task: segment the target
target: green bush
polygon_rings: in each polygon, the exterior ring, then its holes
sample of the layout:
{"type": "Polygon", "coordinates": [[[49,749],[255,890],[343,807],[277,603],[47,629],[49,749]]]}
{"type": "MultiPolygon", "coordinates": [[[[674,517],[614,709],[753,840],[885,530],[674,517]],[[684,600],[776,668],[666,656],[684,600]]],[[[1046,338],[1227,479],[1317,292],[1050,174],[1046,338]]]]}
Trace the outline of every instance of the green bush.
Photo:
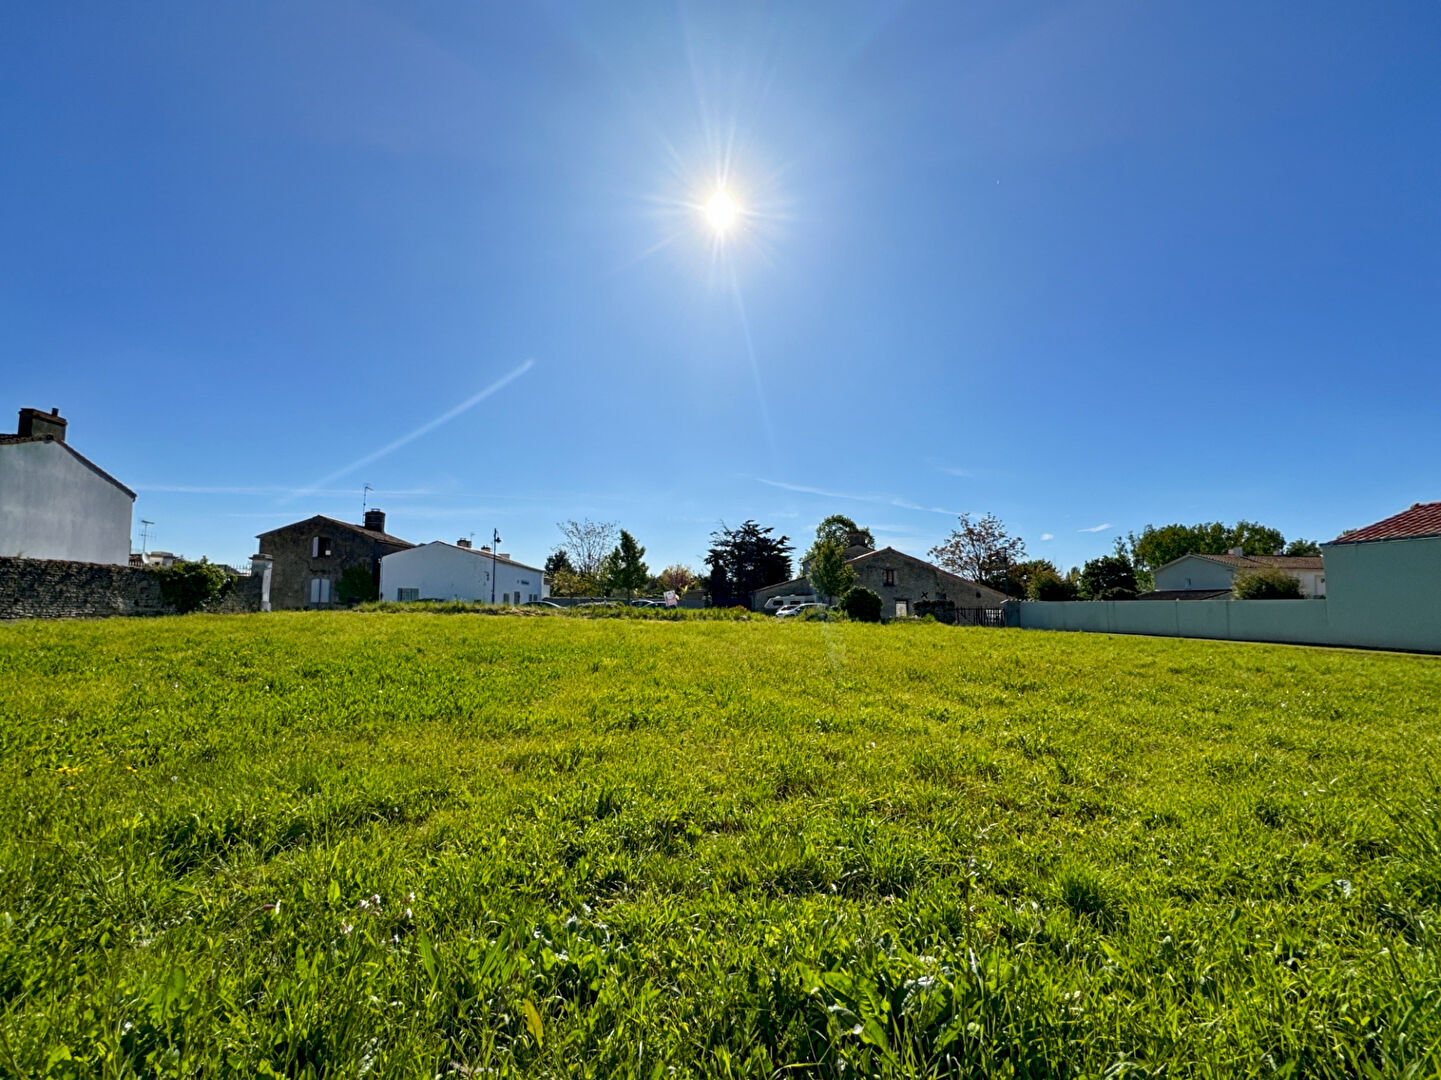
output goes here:
{"type": "Polygon", "coordinates": [[[1236,575],[1233,584],[1233,594],[1236,599],[1304,599],[1300,581],[1279,568],[1268,567],[1236,575]]]}
{"type": "Polygon", "coordinates": [[[379,597],[378,584],[372,572],[363,566],[352,566],[343,571],[336,586],[336,595],[341,602],[350,605],[377,601],[379,597]]]}
{"type": "Polygon", "coordinates": [[[838,606],[852,619],[865,622],[877,622],[881,620],[882,601],[879,595],[866,587],[858,586],[848,591],[838,606]]]}
{"type": "Polygon", "coordinates": [[[172,566],[159,568],[152,571],[160,586],[163,601],[181,614],[197,610],[207,603],[224,597],[233,586],[234,576],[223,568],[203,558],[198,562],[176,562],[172,566]]]}
{"type": "Polygon", "coordinates": [[[1055,574],[1033,576],[1029,583],[1027,591],[1028,599],[1040,601],[1073,601],[1079,599],[1079,589],[1075,582],[1063,579],[1055,574]]]}

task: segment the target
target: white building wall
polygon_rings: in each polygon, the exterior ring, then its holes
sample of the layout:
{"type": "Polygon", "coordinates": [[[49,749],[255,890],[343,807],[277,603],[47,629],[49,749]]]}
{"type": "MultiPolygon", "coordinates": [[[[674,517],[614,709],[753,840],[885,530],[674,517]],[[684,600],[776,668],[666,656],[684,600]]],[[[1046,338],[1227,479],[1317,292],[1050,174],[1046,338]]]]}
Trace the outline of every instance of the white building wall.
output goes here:
{"type": "Polygon", "coordinates": [[[53,441],[0,444],[0,555],[121,565],[128,564],[134,498],[77,459],[62,445],[53,441]]]}
{"type": "Polygon", "coordinates": [[[385,556],[381,561],[381,600],[394,602],[406,595],[399,590],[415,590],[414,599],[453,600],[490,603],[492,595],[491,570],[495,570],[494,596],[497,603],[524,603],[549,596],[542,571],[491,559],[486,553],[436,541],[385,556]]]}

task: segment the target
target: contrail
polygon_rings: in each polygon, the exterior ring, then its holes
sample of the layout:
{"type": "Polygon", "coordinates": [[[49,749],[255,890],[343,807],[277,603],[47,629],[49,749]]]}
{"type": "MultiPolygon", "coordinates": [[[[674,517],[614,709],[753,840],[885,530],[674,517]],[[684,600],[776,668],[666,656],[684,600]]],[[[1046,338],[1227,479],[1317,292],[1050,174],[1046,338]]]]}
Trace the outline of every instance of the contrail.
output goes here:
{"type": "Polygon", "coordinates": [[[281,500],[282,504],[296,498],[307,496],[327,487],[339,479],[387,455],[438,428],[482,402],[531,369],[534,364],[533,359],[528,359],[519,366],[473,396],[439,416],[377,450],[295,492],[281,500]]]}

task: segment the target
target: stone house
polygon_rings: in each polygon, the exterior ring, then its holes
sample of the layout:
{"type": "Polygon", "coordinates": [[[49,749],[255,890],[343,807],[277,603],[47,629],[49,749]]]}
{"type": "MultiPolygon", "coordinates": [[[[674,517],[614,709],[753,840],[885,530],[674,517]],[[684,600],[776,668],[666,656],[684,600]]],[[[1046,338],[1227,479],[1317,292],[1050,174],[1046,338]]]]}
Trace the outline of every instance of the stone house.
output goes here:
{"type": "MultiPolygon", "coordinates": [[[[854,543],[847,551],[847,564],[856,572],[856,584],[871,589],[882,598],[882,618],[907,617],[916,614],[916,605],[931,602],[952,603],[959,609],[999,609],[1005,600],[1003,594],[984,585],[970,581],[923,560],[889,547],[875,551],[854,543]]],[[[752,610],[765,610],[765,601],[773,596],[804,594],[814,596],[815,591],[805,576],[754,591],[752,595],[752,610]]]]}
{"type": "Polygon", "coordinates": [[[337,591],[341,576],[350,567],[363,567],[368,571],[379,589],[381,560],[387,555],[414,547],[412,543],[385,532],[386,516],[382,510],[367,510],[362,526],[319,515],[257,535],[260,553],[271,558],[273,564],[270,597],[272,610],[343,608],[337,591]]]}
{"type": "Polygon", "coordinates": [[[0,556],[129,566],[131,522],[136,494],[67,444],[67,420],[57,410],[20,409],[18,429],[15,434],[0,434],[0,556]]]}

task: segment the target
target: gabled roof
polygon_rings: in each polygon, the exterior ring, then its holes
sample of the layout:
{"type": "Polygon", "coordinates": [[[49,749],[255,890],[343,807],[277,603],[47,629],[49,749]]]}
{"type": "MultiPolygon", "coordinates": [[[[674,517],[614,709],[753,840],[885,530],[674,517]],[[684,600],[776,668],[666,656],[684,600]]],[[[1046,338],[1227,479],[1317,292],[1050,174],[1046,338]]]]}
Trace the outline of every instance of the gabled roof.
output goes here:
{"type": "Polygon", "coordinates": [[[300,526],[318,522],[332,528],[339,528],[360,534],[373,540],[405,548],[417,546],[411,542],[384,532],[368,529],[362,526],[321,515],[317,515],[258,534],[257,539],[300,526]]]}
{"type": "Polygon", "coordinates": [[[1243,555],[1200,553],[1189,553],[1164,565],[1169,566],[1186,558],[1201,558],[1240,569],[1276,568],[1290,570],[1319,571],[1324,568],[1324,559],[1320,556],[1243,555]]]}
{"type": "Polygon", "coordinates": [[[1231,589],[1180,589],[1178,590],[1157,590],[1139,594],[1136,600],[1207,600],[1230,596],[1231,589]]]}
{"type": "Polygon", "coordinates": [[[438,546],[444,547],[470,555],[481,557],[489,562],[493,559],[498,563],[507,565],[544,575],[545,571],[540,568],[521,563],[503,554],[494,554],[489,550],[465,547],[437,540],[418,546],[427,548],[438,546]]]}
{"type": "Polygon", "coordinates": [[[847,565],[855,566],[878,556],[884,555],[896,557],[921,565],[963,584],[968,587],[987,590],[999,596],[1001,592],[986,585],[970,580],[927,561],[888,546],[880,549],[869,551],[847,561],[847,565]]]}
{"type": "Polygon", "coordinates": [[[100,477],[126,493],[132,500],[136,498],[136,493],[72,448],[68,443],[56,439],[51,435],[22,435],[12,434],[0,434],[0,445],[8,445],[34,442],[53,443],[59,446],[82,464],[100,477]]]}
{"type": "Polygon", "coordinates": [[[1441,536],[1441,502],[1414,503],[1409,509],[1382,520],[1342,535],[1333,540],[1331,544],[1441,536]]]}

